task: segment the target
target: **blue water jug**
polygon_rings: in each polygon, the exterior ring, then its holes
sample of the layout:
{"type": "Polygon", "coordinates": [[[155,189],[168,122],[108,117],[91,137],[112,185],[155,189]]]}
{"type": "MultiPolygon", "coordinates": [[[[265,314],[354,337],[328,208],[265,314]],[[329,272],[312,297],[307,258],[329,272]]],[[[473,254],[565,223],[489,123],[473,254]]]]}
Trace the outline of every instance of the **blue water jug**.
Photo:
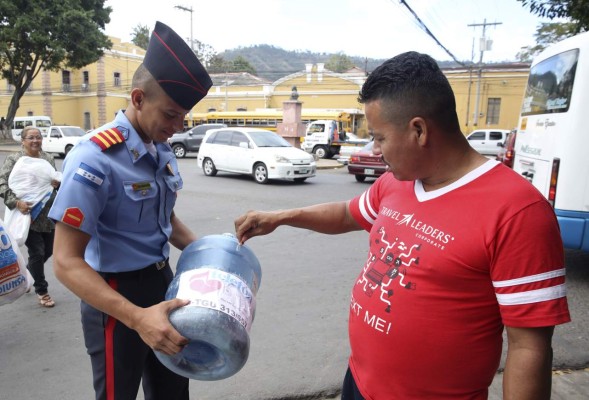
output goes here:
{"type": "Polygon", "coordinates": [[[169,318],[171,323],[179,333],[191,341],[181,352],[171,356],[156,352],[158,359],[168,368],[174,372],[187,378],[208,381],[224,379],[237,373],[246,363],[249,353],[249,334],[255,313],[255,297],[261,281],[261,268],[259,262],[251,249],[244,245],[240,245],[233,234],[205,236],[187,246],[182,252],[178,261],[175,276],[167,289],[166,301],[174,298],[189,299],[190,303],[171,312],[169,318]]]}

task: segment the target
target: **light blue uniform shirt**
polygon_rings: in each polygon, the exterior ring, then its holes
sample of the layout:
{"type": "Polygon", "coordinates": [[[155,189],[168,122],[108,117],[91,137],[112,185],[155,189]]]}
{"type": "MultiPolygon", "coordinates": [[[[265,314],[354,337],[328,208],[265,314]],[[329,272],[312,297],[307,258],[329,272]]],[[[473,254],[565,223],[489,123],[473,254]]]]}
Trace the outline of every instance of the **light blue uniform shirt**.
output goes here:
{"type": "Polygon", "coordinates": [[[102,272],[121,272],[137,270],[169,257],[169,240],[172,230],[170,219],[177,195],[183,184],[178,169],[177,161],[168,143],[156,143],[158,161],[148,152],[140,137],[124,114],[119,112],[114,121],[85,136],[69,153],[63,163],[63,177],[59,191],[49,214],[49,218],[67,223],[90,235],[91,239],[86,249],[85,259],[93,269],[102,272]],[[124,142],[113,145],[104,151],[89,138],[96,134],[114,126],[126,137],[124,142]]]}

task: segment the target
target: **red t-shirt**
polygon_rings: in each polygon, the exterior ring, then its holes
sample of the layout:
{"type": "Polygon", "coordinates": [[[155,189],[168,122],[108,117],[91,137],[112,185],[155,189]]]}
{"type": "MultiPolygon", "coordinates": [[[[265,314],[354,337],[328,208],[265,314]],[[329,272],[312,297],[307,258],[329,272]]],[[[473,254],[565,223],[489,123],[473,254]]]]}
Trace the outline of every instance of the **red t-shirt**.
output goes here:
{"type": "Polygon", "coordinates": [[[350,202],[351,215],[370,233],[370,248],[367,261],[353,288],[350,307],[349,330],[351,347],[350,366],[358,387],[365,398],[370,400],[417,399],[487,399],[487,390],[500,363],[503,324],[515,327],[552,326],[570,321],[564,286],[564,254],[557,221],[549,204],[533,186],[508,168],[494,161],[489,162],[450,185],[435,191],[425,192],[420,182],[397,181],[391,173],[384,174],[364,193],[350,202]]]}

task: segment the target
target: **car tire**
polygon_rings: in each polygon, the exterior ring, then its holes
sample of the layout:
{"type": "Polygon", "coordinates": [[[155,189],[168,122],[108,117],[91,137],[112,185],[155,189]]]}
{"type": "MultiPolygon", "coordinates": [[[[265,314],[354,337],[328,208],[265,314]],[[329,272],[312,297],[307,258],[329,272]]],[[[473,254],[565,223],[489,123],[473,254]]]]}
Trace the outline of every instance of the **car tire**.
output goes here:
{"type": "Polygon", "coordinates": [[[253,176],[257,183],[262,184],[266,184],[268,181],[268,172],[267,168],[265,164],[260,162],[261,163],[256,163],[254,166],[253,172],[253,176]]]}
{"type": "Polygon", "coordinates": [[[67,145],[64,150],[64,157],[70,152],[73,147],[73,145],[67,145]]]}
{"type": "Polygon", "coordinates": [[[366,176],[364,175],[357,175],[359,174],[355,175],[355,178],[357,182],[364,182],[366,178],[366,176]]]}
{"type": "Polygon", "coordinates": [[[178,158],[184,158],[186,155],[186,148],[181,144],[174,144],[172,147],[174,153],[177,159],[178,158]]]}
{"type": "Polygon", "coordinates": [[[217,174],[217,170],[214,163],[213,162],[210,158],[204,158],[202,166],[204,175],[209,176],[214,176],[217,174]]]}
{"type": "Polygon", "coordinates": [[[313,149],[313,153],[320,159],[324,159],[328,158],[328,153],[329,155],[328,149],[324,146],[318,146],[313,149]]]}

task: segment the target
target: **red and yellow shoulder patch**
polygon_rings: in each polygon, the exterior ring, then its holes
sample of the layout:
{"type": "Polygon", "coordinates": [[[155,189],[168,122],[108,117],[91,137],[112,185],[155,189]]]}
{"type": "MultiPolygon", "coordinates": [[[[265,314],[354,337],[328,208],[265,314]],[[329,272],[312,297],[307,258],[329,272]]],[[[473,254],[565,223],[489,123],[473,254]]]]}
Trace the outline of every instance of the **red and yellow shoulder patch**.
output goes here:
{"type": "Polygon", "coordinates": [[[110,128],[103,131],[94,134],[90,139],[100,147],[103,152],[115,144],[121,143],[125,141],[124,137],[120,130],[116,128],[110,128]]]}
{"type": "Polygon", "coordinates": [[[80,209],[76,207],[72,207],[65,210],[63,215],[61,219],[61,222],[65,223],[75,228],[80,228],[84,219],[84,214],[80,209]]]}

